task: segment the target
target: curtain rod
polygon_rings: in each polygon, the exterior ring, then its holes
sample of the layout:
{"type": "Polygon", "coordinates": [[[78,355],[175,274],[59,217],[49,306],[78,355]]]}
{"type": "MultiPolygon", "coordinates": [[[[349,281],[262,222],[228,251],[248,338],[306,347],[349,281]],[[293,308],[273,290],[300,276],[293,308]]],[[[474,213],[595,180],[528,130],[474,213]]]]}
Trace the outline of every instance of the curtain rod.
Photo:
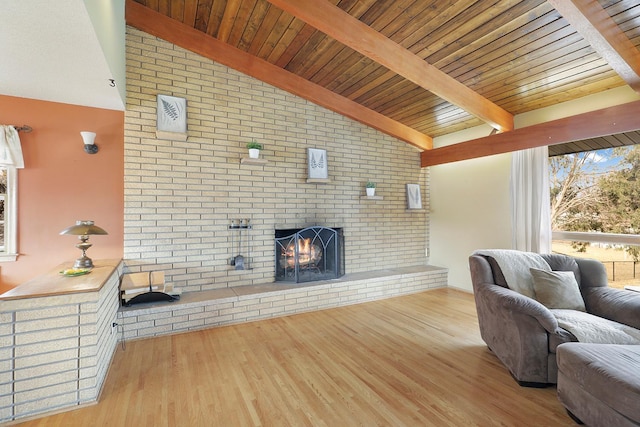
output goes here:
{"type": "Polygon", "coordinates": [[[25,125],[21,126],[14,126],[14,129],[19,132],[23,132],[28,133],[32,131],[33,130],[31,126],[25,125]]]}

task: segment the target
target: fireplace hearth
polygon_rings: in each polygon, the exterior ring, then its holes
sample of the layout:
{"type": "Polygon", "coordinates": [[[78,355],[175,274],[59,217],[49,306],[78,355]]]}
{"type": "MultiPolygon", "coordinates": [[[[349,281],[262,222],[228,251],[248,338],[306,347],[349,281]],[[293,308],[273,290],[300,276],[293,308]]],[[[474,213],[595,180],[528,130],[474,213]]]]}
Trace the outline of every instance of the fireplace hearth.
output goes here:
{"type": "Polygon", "coordinates": [[[320,280],[334,279],[344,275],[344,240],[341,228],[331,228],[319,226],[313,226],[302,229],[292,229],[276,230],[275,243],[275,280],[299,283],[320,280]]]}

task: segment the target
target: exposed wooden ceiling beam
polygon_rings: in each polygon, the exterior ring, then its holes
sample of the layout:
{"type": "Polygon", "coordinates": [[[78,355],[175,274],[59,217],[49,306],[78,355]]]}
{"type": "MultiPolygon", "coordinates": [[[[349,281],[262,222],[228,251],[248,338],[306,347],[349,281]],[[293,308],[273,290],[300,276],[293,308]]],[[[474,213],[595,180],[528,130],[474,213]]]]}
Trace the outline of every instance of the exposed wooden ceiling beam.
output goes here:
{"type": "Polygon", "coordinates": [[[159,13],[131,0],[126,1],[126,23],[143,31],[167,41],[284,90],[399,139],[423,150],[432,149],[432,138],[426,135],[346,98],[261,59],[256,57],[159,13]]]}
{"type": "Polygon", "coordinates": [[[513,116],[503,109],[396,43],[327,1],[309,0],[267,0],[272,4],[300,19],[338,41],[373,60],[407,79],[484,121],[500,131],[508,131],[514,129],[513,116]]]}
{"type": "Polygon", "coordinates": [[[629,103],[615,106],[522,128],[507,133],[497,134],[456,144],[433,149],[421,153],[421,166],[425,167],[448,163],[515,151],[547,145],[552,145],[632,131],[640,129],[640,100],[629,103]]]}
{"type": "Polygon", "coordinates": [[[602,7],[597,0],[547,0],[569,23],[618,74],[630,86],[636,91],[640,93],[640,52],[602,7]]]}

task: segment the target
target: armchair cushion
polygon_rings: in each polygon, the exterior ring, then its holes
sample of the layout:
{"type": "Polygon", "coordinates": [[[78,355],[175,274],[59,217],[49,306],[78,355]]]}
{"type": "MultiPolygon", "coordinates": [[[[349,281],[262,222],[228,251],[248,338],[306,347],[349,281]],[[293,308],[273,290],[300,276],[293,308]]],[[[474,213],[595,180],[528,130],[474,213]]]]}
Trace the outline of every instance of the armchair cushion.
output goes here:
{"type": "Polygon", "coordinates": [[[552,309],[551,311],[555,317],[560,327],[571,332],[579,341],[584,343],[609,344],[640,344],[640,330],[632,327],[584,312],[574,310],[552,309]]]}
{"type": "Polygon", "coordinates": [[[535,293],[535,299],[548,308],[553,309],[570,309],[582,311],[586,311],[584,301],[580,292],[579,287],[573,272],[569,271],[549,271],[532,268],[530,270],[533,280],[533,285],[535,293]]]}

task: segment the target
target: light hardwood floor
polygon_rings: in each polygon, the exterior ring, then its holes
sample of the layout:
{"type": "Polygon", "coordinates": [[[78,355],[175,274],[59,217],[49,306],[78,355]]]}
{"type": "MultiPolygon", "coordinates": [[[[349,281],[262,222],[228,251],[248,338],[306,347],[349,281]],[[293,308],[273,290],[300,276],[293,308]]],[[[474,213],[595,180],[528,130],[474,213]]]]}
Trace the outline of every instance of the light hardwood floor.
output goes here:
{"type": "Polygon", "coordinates": [[[157,338],[127,342],[125,351],[118,347],[99,404],[19,424],[33,426],[367,426],[574,426],[557,399],[555,387],[536,389],[519,387],[480,339],[472,294],[450,289],[438,289],[418,294],[300,315],[157,338]]]}

